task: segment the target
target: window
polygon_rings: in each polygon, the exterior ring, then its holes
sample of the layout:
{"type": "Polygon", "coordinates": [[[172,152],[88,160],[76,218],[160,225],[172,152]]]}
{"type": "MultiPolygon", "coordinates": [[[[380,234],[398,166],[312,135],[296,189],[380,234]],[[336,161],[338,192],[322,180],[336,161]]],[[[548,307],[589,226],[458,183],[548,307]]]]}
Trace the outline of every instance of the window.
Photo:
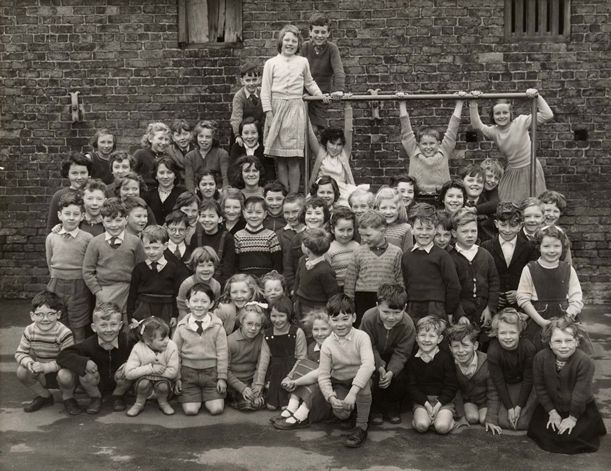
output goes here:
{"type": "Polygon", "coordinates": [[[559,39],[568,38],[570,34],[570,0],[505,0],[505,35],[507,39],[530,38],[540,38],[559,39]]]}
{"type": "Polygon", "coordinates": [[[178,0],[178,25],[179,47],[184,47],[201,44],[228,43],[233,43],[241,41],[242,31],[242,0],[178,0]]]}

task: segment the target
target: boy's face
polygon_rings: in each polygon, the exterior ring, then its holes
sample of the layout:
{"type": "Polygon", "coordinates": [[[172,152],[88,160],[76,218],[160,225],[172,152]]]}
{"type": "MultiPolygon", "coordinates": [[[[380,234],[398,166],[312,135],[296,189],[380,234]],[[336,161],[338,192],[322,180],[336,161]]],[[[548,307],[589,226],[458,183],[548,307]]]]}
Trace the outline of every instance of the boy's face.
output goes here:
{"type": "Polygon", "coordinates": [[[569,359],[575,352],[578,346],[578,342],[575,337],[575,335],[572,331],[572,329],[567,329],[563,330],[555,328],[552,333],[549,344],[552,351],[558,360],[565,361],[569,359]]]}
{"type": "Polygon", "coordinates": [[[358,196],[351,198],[350,203],[351,208],[355,214],[356,218],[359,219],[367,210],[371,208],[368,197],[364,195],[365,196],[358,196]]]}
{"type": "Polygon", "coordinates": [[[459,245],[463,248],[468,249],[472,247],[477,241],[478,230],[476,220],[459,226],[458,225],[457,229],[452,231],[452,233],[456,241],[457,245],[459,245]]]}
{"type": "Polygon", "coordinates": [[[442,340],[443,336],[438,334],[436,330],[431,328],[426,329],[421,329],[417,332],[416,341],[420,350],[424,353],[431,353],[439,344],[442,340]]]}
{"type": "Polygon", "coordinates": [[[130,163],[128,159],[122,160],[115,160],[112,164],[112,173],[116,180],[120,180],[125,177],[125,175],[131,171],[130,163]]]}
{"type": "Polygon", "coordinates": [[[153,241],[149,240],[145,235],[142,239],[143,246],[145,254],[148,260],[153,261],[157,261],[162,257],[164,252],[167,248],[168,244],[157,241],[153,241]]]}
{"type": "Polygon", "coordinates": [[[450,230],[446,230],[441,224],[437,224],[435,232],[434,241],[435,245],[444,250],[446,250],[449,245],[451,240],[452,234],[450,230]]]}
{"type": "Polygon", "coordinates": [[[177,245],[181,244],[184,240],[186,236],[186,227],[185,223],[181,221],[177,223],[175,222],[170,223],[167,227],[170,240],[177,245]]]}
{"type": "Polygon", "coordinates": [[[201,150],[205,151],[209,151],[212,147],[214,135],[212,129],[203,128],[197,135],[197,142],[201,150]]]}
{"type": "Polygon", "coordinates": [[[200,212],[199,221],[203,228],[206,234],[215,234],[218,230],[218,226],[220,222],[221,218],[215,210],[211,209],[206,209],[200,212]]]}
{"type": "Polygon", "coordinates": [[[132,233],[139,234],[145,228],[148,222],[148,216],[146,208],[137,207],[132,209],[129,213],[127,217],[127,227],[132,233]]]}
{"type": "Polygon", "coordinates": [[[194,319],[199,320],[203,319],[212,305],[212,301],[211,300],[206,293],[200,291],[192,293],[186,301],[186,305],[190,311],[194,319]]]}
{"type": "Polygon", "coordinates": [[[324,209],[321,207],[312,207],[310,206],[306,208],[304,220],[307,227],[310,228],[322,228],[325,222],[324,217],[324,209]]]}
{"type": "Polygon", "coordinates": [[[282,191],[268,191],[265,196],[265,199],[267,206],[268,213],[274,216],[277,216],[281,214],[283,210],[283,206],[284,196],[282,191]]]}
{"type": "Polygon", "coordinates": [[[211,261],[203,261],[198,263],[195,269],[195,275],[198,280],[206,281],[206,282],[210,280],[213,276],[215,271],[215,264],[211,261]]]}
{"type": "Polygon", "coordinates": [[[356,320],[356,314],[354,313],[352,314],[341,312],[337,316],[331,317],[330,315],[329,322],[332,331],[339,337],[343,337],[347,336],[350,332],[352,328],[353,324],[356,320]]]}
{"type": "Polygon", "coordinates": [[[87,181],[90,175],[88,170],[86,166],[73,163],[69,166],[68,174],[68,178],[70,182],[70,187],[74,189],[79,189],[83,187],[87,181]]]}
{"type": "Polygon", "coordinates": [[[329,25],[320,26],[316,25],[312,25],[310,28],[309,35],[311,39],[316,46],[320,46],[325,45],[330,35],[329,28],[329,25]]]}
{"type": "Polygon", "coordinates": [[[312,330],[312,335],[317,344],[321,345],[324,341],[331,333],[331,329],[330,324],[321,319],[317,319],[313,321],[312,330]]]}
{"type": "Polygon", "coordinates": [[[501,238],[505,241],[512,241],[517,235],[522,228],[522,224],[520,223],[515,224],[510,221],[503,221],[495,220],[494,223],[498,231],[501,238]]]}
{"type": "Polygon", "coordinates": [[[543,203],[544,225],[556,225],[560,217],[561,213],[559,209],[555,203],[543,203]]]}
{"type": "Polygon", "coordinates": [[[243,126],[241,134],[242,139],[246,146],[250,148],[254,147],[258,143],[259,139],[259,133],[257,127],[254,123],[250,123],[252,124],[247,124],[243,126]]]}
{"type": "Polygon", "coordinates": [[[485,169],[485,177],[484,186],[487,191],[490,191],[497,187],[500,180],[499,176],[496,173],[489,169],[485,169]]]}
{"type": "Polygon", "coordinates": [[[93,321],[91,325],[92,330],[104,343],[111,343],[117,338],[121,330],[123,323],[121,319],[121,313],[117,312],[111,314],[108,319],[104,319],[99,315],[94,312],[93,317],[93,321]]]}
{"type": "Polygon", "coordinates": [[[417,219],[414,221],[413,232],[414,240],[419,246],[424,247],[428,245],[433,242],[436,231],[435,226],[430,222],[417,219]]]}
{"type": "Polygon", "coordinates": [[[260,75],[253,72],[249,72],[245,74],[240,78],[241,85],[251,94],[255,93],[257,89],[261,82],[261,78],[260,75]]]}
{"type": "Polygon", "coordinates": [[[440,144],[438,140],[432,136],[424,135],[420,140],[419,144],[419,148],[422,153],[425,157],[433,157],[437,153],[440,144]]]}
{"type": "Polygon", "coordinates": [[[224,208],[223,208],[225,220],[231,222],[237,221],[239,218],[242,211],[240,201],[236,199],[227,199],[224,204],[224,208]]]}
{"type": "Polygon", "coordinates": [[[291,227],[295,227],[300,224],[299,220],[299,216],[303,206],[299,202],[295,201],[296,202],[284,203],[283,206],[283,216],[286,221],[291,227]]]}
{"type": "Polygon", "coordinates": [[[179,131],[172,133],[172,138],[174,142],[178,147],[182,149],[186,149],[191,141],[192,137],[191,133],[183,129],[179,131]]]}
{"type": "Polygon", "coordinates": [[[83,220],[84,216],[82,209],[79,205],[74,205],[70,205],[62,208],[58,213],[58,218],[62,223],[62,225],[65,231],[70,232],[75,230],[83,220]]]}
{"type": "Polygon", "coordinates": [[[106,232],[112,236],[118,236],[125,229],[127,222],[127,218],[123,215],[117,215],[116,217],[110,216],[104,216],[102,221],[106,232]]]}
{"type": "Polygon", "coordinates": [[[450,349],[454,357],[459,364],[464,365],[469,365],[473,359],[473,358],[478,347],[478,342],[473,342],[470,338],[466,337],[461,341],[452,341],[450,345],[450,349]]]}
{"type": "Polygon", "coordinates": [[[464,183],[467,195],[471,199],[476,199],[480,196],[482,192],[484,187],[484,183],[483,179],[481,175],[471,176],[468,175],[464,177],[463,182],[464,183]]]}
{"type": "Polygon", "coordinates": [[[114,145],[114,137],[110,134],[103,134],[98,137],[97,142],[97,148],[100,153],[104,155],[109,155],[113,151],[114,145]]]}
{"type": "Polygon", "coordinates": [[[381,321],[386,329],[389,330],[396,326],[402,319],[403,317],[405,306],[401,309],[391,308],[386,301],[380,301],[377,305],[381,321]]]}
{"type": "Polygon", "coordinates": [[[97,217],[100,213],[101,208],[106,198],[104,191],[95,189],[91,191],[87,190],[84,191],[83,198],[85,212],[90,216],[97,217]]]}
{"type": "Polygon", "coordinates": [[[30,312],[31,319],[34,324],[42,331],[48,331],[54,328],[56,324],[61,316],[61,311],[51,309],[50,307],[45,304],[36,308],[35,310],[30,312]]]}
{"type": "Polygon", "coordinates": [[[258,228],[263,222],[265,218],[265,209],[263,205],[259,204],[251,204],[243,210],[243,216],[247,224],[252,228],[258,228]]]}
{"type": "Polygon", "coordinates": [[[283,286],[280,280],[276,279],[272,279],[266,281],[264,285],[264,295],[265,299],[269,302],[278,298],[284,294],[283,286]]]}
{"type": "Polygon", "coordinates": [[[386,227],[359,227],[359,233],[363,244],[367,244],[370,248],[374,248],[378,247],[383,244],[385,239],[386,227]]]}
{"type": "Polygon", "coordinates": [[[524,226],[527,232],[531,234],[535,233],[538,229],[542,226],[544,217],[542,209],[536,205],[526,207],[523,211],[524,226]]]}
{"type": "Polygon", "coordinates": [[[397,185],[397,190],[402,197],[406,208],[413,202],[415,195],[414,184],[407,182],[399,182],[397,185]]]}

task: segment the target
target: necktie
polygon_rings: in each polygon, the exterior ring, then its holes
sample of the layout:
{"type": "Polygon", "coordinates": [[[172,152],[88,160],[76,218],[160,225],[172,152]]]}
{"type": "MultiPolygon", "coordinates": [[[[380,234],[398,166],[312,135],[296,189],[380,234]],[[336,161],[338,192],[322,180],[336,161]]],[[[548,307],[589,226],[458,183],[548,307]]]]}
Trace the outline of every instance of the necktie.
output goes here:
{"type": "Polygon", "coordinates": [[[158,270],[158,263],[156,261],[152,261],[154,262],[151,262],[151,270],[155,272],[159,271],[158,270]]]}
{"type": "Polygon", "coordinates": [[[71,234],[67,232],[66,232],[62,234],[63,238],[65,239],[69,239],[71,238],[71,234]]]}
{"type": "Polygon", "coordinates": [[[253,94],[251,94],[248,99],[252,105],[257,105],[258,103],[258,98],[253,94]]]}
{"type": "Polygon", "coordinates": [[[197,327],[196,331],[200,336],[203,332],[203,328],[202,325],[203,321],[195,321],[198,327],[197,327]]]}
{"type": "Polygon", "coordinates": [[[180,250],[179,246],[177,244],[175,251],[174,250],[174,255],[180,260],[182,256],[180,250]]]}
{"type": "Polygon", "coordinates": [[[112,247],[110,248],[116,249],[121,245],[118,237],[114,236],[110,238],[109,245],[112,247]]]}

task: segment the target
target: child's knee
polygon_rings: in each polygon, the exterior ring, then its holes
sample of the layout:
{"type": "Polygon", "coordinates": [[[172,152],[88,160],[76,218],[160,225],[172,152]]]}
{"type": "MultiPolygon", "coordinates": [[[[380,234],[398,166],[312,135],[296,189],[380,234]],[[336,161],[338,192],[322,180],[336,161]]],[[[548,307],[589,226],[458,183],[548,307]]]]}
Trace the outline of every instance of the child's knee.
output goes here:
{"type": "Polygon", "coordinates": [[[350,417],[351,413],[351,411],[341,408],[342,409],[337,409],[333,408],[333,413],[338,419],[342,420],[346,420],[350,417]]]}
{"type": "Polygon", "coordinates": [[[448,417],[444,415],[440,417],[438,416],[435,421],[434,426],[436,432],[443,435],[448,434],[452,429],[454,424],[452,415],[448,417]]]}
{"type": "Polygon", "coordinates": [[[423,433],[427,432],[430,426],[430,421],[425,419],[420,418],[418,419],[414,418],[412,424],[414,428],[417,432],[423,433]]]}
{"type": "Polygon", "coordinates": [[[170,389],[167,383],[165,382],[159,382],[154,385],[154,390],[159,394],[166,395],[169,393],[170,389]]]}
{"type": "Polygon", "coordinates": [[[209,401],[205,403],[205,406],[208,411],[211,415],[218,415],[222,413],[224,409],[224,401],[222,400],[215,400],[213,401],[209,401]]]}
{"type": "Polygon", "coordinates": [[[182,406],[183,411],[185,415],[189,416],[193,416],[198,414],[201,407],[201,403],[183,403],[182,406]]]}
{"type": "Polygon", "coordinates": [[[61,368],[57,373],[57,382],[60,387],[70,387],[74,386],[74,375],[69,369],[61,368]]]}
{"type": "Polygon", "coordinates": [[[469,411],[465,411],[465,417],[468,423],[472,425],[479,424],[480,422],[480,418],[478,413],[477,412],[469,411]]]}
{"type": "Polygon", "coordinates": [[[26,368],[20,365],[17,368],[16,374],[19,381],[23,383],[31,383],[35,381],[36,381],[36,379],[29,369],[26,368]]]}
{"type": "Polygon", "coordinates": [[[99,383],[100,378],[98,373],[93,374],[87,373],[83,376],[79,376],[79,383],[85,387],[97,387],[99,383]]]}
{"type": "Polygon", "coordinates": [[[139,381],[137,385],[136,390],[138,394],[146,394],[150,393],[152,388],[152,383],[148,380],[144,379],[139,381]]]}

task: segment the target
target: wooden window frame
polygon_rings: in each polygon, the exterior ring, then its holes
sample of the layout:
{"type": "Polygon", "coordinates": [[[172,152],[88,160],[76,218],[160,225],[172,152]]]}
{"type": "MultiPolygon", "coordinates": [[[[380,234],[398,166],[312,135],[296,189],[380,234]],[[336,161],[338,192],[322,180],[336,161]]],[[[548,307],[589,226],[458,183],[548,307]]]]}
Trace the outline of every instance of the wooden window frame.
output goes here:
{"type": "Polygon", "coordinates": [[[510,40],[532,40],[563,41],[570,39],[571,0],[505,0],[504,22],[505,26],[505,39],[510,40]]]}
{"type": "Polygon", "coordinates": [[[198,13],[189,15],[190,10],[195,7],[189,4],[191,0],[177,0],[178,18],[178,46],[181,48],[193,48],[212,47],[235,46],[242,43],[242,0],[208,0],[208,11],[204,14],[200,12],[198,13]],[[189,23],[189,19],[198,16],[206,19],[208,28],[206,32],[208,39],[190,39],[189,23]],[[223,33],[224,41],[219,41],[217,37],[218,35],[219,24],[223,24],[223,33]],[[236,15],[226,15],[227,10],[234,11],[236,15]],[[214,9],[210,12],[210,5],[213,5],[214,9]],[[217,21],[212,21],[210,17],[215,17],[217,21]]]}

